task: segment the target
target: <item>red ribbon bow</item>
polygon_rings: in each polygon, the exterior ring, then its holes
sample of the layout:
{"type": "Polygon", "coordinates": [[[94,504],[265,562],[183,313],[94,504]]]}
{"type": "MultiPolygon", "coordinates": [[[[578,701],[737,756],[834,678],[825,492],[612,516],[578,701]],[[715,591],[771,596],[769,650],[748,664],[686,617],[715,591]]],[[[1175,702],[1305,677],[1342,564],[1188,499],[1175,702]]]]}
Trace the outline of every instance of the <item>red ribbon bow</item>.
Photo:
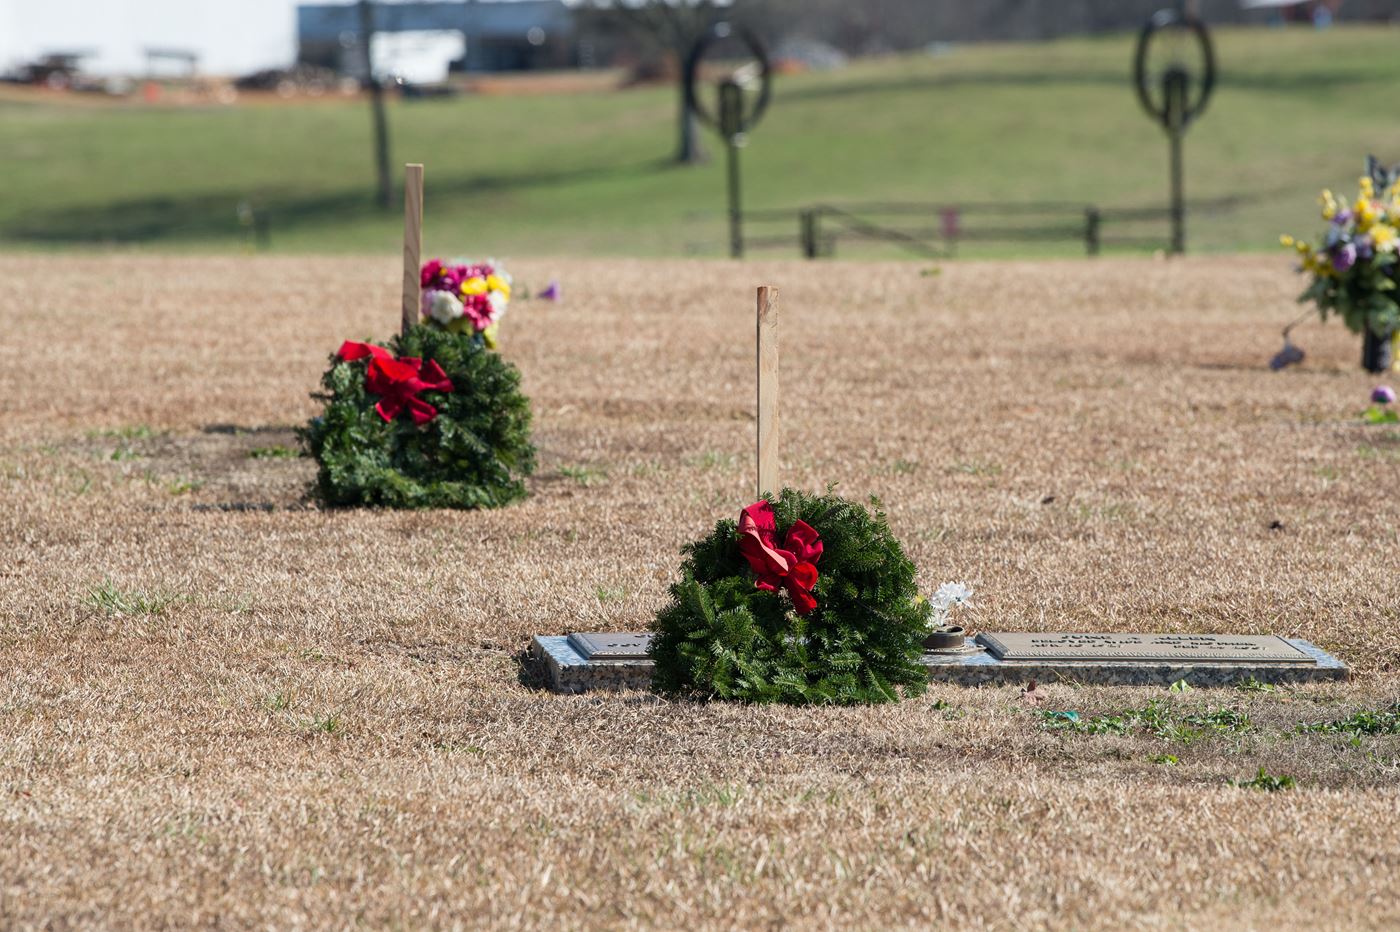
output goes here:
{"type": "Polygon", "coordinates": [[[418,392],[426,390],[449,392],[453,390],[452,384],[436,361],[430,359],[425,366],[421,359],[408,357],[396,359],[384,348],[371,344],[346,341],[336,355],[343,361],[352,361],[372,357],[367,369],[366,388],[371,393],[381,397],[375,409],[386,422],[392,422],[404,409],[408,410],[415,424],[422,426],[437,417],[437,408],[416,396],[418,392]]]}
{"type": "Polygon", "coordinates": [[[818,605],[810,593],[819,576],[815,564],[822,555],[823,545],[816,530],[801,520],[796,520],[789,529],[782,548],[777,547],[775,518],[770,504],[765,499],[742,510],[738,528],[740,536],[739,549],[757,576],[756,587],[766,591],[777,591],[780,587],[787,590],[799,615],[809,614],[818,605]]]}

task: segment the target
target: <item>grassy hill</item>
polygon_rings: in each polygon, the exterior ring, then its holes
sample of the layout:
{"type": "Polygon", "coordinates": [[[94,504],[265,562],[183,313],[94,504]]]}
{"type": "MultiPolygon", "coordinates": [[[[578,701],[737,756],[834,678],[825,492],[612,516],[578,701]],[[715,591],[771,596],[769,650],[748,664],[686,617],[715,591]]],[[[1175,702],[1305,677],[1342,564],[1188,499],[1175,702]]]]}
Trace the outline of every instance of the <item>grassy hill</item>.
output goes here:
{"type": "MultiPolygon", "coordinates": [[[[1091,202],[1105,207],[1159,205],[1166,200],[1165,136],[1140,111],[1128,84],[1129,36],[1039,44],[961,47],[941,56],[913,56],[859,63],[840,72],[782,78],[769,116],[744,154],[747,205],[755,209],[874,200],[1091,202]]],[[[402,220],[373,209],[368,107],[361,101],[321,101],[300,105],[170,108],[133,105],[0,103],[5,142],[0,148],[0,247],[69,247],[110,241],[167,249],[238,249],[245,240],[234,210],[245,196],[262,205],[272,218],[273,249],[301,251],[380,251],[396,249],[402,220]]],[[[723,163],[687,169],[667,165],[673,131],[673,92],[665,87],[628,91],[392,103],[393,160],[428,164],[427,248],[474,253],[646,255],[723,252],[723,163]]],[[[1269,249],[1281,230],[1312,231],[1316,188],[1351,186],[1366,152],[1400,159],[1400,125],[1387,103],[1400,78],[1394,29],[1218,31],[1222,81],[1211,107],[1187,138],[1188,193],[1194,200],[1236,199],[1234,209],[1196,217],[1189,232],[1194,251],[1269,249]]],[[[1080,254],[1083,247],[1073,241],[1033,246],[987,245],[972,254],[1080,254]]],[[[1133,230],[1166,236],[1162,224],[1133,230]]]]}

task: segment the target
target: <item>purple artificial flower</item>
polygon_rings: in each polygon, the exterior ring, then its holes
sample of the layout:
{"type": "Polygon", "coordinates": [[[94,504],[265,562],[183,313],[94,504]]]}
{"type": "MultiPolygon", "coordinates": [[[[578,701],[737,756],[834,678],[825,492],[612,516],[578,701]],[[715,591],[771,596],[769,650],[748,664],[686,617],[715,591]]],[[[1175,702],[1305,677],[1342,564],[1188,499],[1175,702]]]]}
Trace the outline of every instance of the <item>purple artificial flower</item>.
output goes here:
{"type": "Polygon", "coordinates": [[[1343,226],[1351,222],[1353,215],[1350,209],[1344,208],[1336,213],[1332,220],[1333,225],[1343,226]]]}
{"type": "Polygon", "coordinates": [[[1380,385],[1375,388],[1371,395],[1371,402],[1380,405],[1388,405],[1396,402],[1397,396],[1395,390],[1389,386],[1385,385],[1380,385]]]}
{"type": "Polygon", "coordinates": [[[1293,343],[1285,335],[1285,347],[1271,359],[1269,364],[1272,371],[1280,371],[1288,366],[1301,363],[1305,357],[1305,351],[1293,343]]]}
{"type": "Polygon", "coordinates": [[[1374,254],[1373,241],[1369,235],[1363,235],[1356,238],[1355,243],[1357,258],[1361,260],[1368,260],[1372,258],[1374,254]]]}
{"type": "Polygon", "coordinates": [[[538,296],[542,299],[552,301],[558,301],[561,296],[561,291],[560,284],[556,281],[552,280],[549,284],[538,296]]]}
{"type": "Polygon", "coordinates": [[[1352,243],[1342,243],[1332,254],[1332,264],[1337,273],[1344,273],[1353,267],[1358,257],[1357,247],[1352,243]]]}

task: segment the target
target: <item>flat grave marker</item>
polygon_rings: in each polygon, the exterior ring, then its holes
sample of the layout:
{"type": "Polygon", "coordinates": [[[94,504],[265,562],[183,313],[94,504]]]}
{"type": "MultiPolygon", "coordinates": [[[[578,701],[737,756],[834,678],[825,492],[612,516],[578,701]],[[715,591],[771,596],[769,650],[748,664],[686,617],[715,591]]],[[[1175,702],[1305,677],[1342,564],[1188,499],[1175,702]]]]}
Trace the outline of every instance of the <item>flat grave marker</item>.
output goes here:
{"type": "Polygon", "coordinates": [[[1058,660],[1112,662],[1160,662],[1311,663],[1312,658],[1279,636],[1172,634],[1023,633],[982,633],[976,640],[1001,661],[1058,660]]]}
{"type": "Polygon", "coordinates": [[[576,633],[569,635],[568,640],[571,646],[584,658],[591,661],[626,660],[639,660],[648,658],[648,649],[653,635],[642,633],[576,633]]]}

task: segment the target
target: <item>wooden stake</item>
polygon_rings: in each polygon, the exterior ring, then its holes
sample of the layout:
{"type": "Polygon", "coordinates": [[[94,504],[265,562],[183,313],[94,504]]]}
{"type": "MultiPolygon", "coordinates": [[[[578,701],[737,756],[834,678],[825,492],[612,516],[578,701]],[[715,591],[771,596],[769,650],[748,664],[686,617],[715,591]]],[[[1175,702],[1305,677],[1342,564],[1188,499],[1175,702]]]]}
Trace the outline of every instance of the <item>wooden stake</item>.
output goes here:
{"type": "Polygon", "coordinates": [[[758,288],[757,297],[757,491],[759,498],[770,492],[775,494],[780,491],[778,471],[779,457],[778,411],[779,365],[777,334],[778,289],[768,286],[758,288]]]}
{"type": "Polygon", "coordinates": [[[423,164],[405,164],[405,224],[403,262],[402,332],[406,332],[419,321],[420,313],[420,281],[423,203],[423,164]]]}

